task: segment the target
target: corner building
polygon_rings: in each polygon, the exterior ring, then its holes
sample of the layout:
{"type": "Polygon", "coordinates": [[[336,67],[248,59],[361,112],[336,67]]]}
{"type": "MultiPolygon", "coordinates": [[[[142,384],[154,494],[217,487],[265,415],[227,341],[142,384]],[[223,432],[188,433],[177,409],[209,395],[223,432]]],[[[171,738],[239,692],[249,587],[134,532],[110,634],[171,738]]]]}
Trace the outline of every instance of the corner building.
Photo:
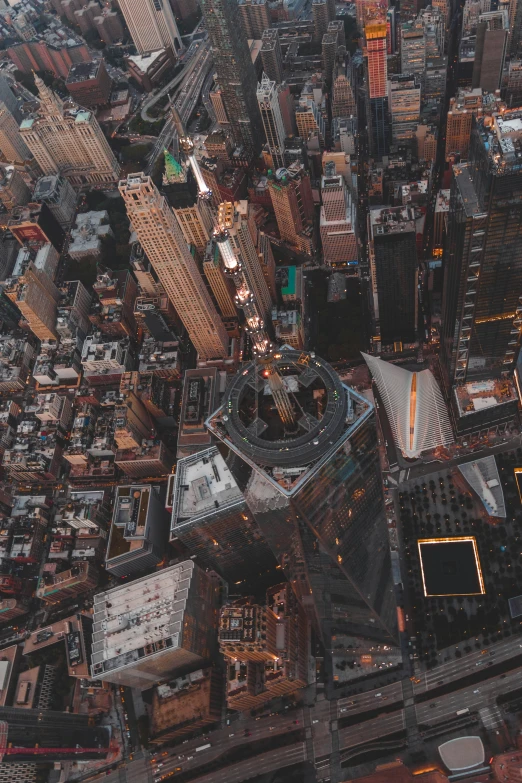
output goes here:
{"type": "Polygon", "coordinates": [[[296,420],[295,431],[289,432],[274,413],[272,398],[265,383],[265,370],[257,363],[248,364],[229,386],[222,405],[207,421],[208,428],[229,450],[228,464],[262,532],[277,558],[303,607],[328,650],[333,632],[351,637],[355,655],[366,654],[380,644],[393,645],[397,644],[396,609],[377,448],[374,408],[365,398],[343,384],[330,366],[312,355],[292,350],[285,345],[272,361],[292,393],[290,397],[296,420]]]}

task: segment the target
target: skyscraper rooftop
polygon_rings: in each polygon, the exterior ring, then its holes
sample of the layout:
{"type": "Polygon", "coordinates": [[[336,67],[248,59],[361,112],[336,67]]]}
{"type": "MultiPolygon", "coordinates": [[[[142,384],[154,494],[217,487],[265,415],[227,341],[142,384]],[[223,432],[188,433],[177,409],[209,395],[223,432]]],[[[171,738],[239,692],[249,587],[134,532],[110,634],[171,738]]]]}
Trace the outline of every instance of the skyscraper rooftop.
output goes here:
{"type": "Polygon", "coordinates": [[[292,495],[310,474],[313,468],[323,462],[344,437],[348,436],[354,424],[369,415],[371,407],[360,395],[344,386],[336,373],[328,364],[312,354],[299,352],[284,346],[274,356],[274,364],[289,395],[297,423],[295,431],[289,431],[274,410],[274,403],[266,379],[266,370],[261,362],[253,362],[237,375],[227,391],[221,408],[208,419],[206,426],[246,461],[261,469],[283,494],[292,495]]]}

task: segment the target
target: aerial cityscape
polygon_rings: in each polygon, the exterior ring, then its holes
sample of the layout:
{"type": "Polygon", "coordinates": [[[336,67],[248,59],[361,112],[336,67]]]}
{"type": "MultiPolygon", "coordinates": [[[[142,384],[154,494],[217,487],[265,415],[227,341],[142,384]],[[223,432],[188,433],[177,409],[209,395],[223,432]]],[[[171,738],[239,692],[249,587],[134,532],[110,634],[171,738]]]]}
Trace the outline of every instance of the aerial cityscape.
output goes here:
{"type": "Polygon", "coordinates": [[[0,783],[438,783],[522,783],[522,0],[72,0],[0,0],[0,783]]]}

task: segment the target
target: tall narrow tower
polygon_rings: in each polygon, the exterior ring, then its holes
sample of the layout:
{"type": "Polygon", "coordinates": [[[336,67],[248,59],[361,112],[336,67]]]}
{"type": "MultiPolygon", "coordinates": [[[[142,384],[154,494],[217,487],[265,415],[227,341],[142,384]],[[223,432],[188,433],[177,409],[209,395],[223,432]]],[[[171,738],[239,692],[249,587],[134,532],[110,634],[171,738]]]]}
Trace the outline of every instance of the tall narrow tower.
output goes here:
{"type": "Polygon", "coordinates": [[[168,0],[119,0],[119,4],[134,43],[140,54],[166,48],[171,47],[175,53],[182,49],[182,43],[175,19],[174,13],[168,0]]]}
{"type": "Polygon", "coordinates": [[[230,467],[263,534],[270,545],[303,607],[321,635],[326,648],[331,648],[331,635],[337,632],[349,637],[355,657],[396,645],[396,611],[378,457],[374,407],[368,400],[342,384],[337,375],[327,363],[309,354],[291,350],[287,346],[272,354],[272,366],[285,390],[292,426],[280,415],[274,415],[275,397],[266,377],[267,371],[259,360],[248,364],[229,386],[221,408],[206,421],[210,431],[230,449],[230,467]]]}
{"type": "Polygon", "coordinates": [[[244,147],[246,153],[251,155],[259,153],[262,137],[261,122],[256,97],[257,80],[248,45],[238,17],[238,7],[235,0],[202,0],[202,8],[212,48],[217,79],[220,86],[224,106],[230,125],[231,134],[236,145],[244,147]]]}
{"type": "Polygon", "coordinates": [[[281,110],[278,97],[278,88],[275,82],[270,80],[264,72],[261,83],[258,86],[257,95],[261,116],[270,154],[272,158],[273,164],[276,169],[280,168],[284,166],[284,146],[285,132],[281,110]]]}
{"type": "Polygon", "coordinates": [[[204,283],[195,261],[190,252],[176,217],[150,178],[142,174],[134,174],[119,183],[119,190],[125,202],[128,216],[141,244],[169,298],[181,319],[200,358],[204,360],[227,358],[228,353],[228,336],[204,283]]]}
{"type": "Polygon", "coordinates": [[[368,22],[365,27],[365,33],[367,57],[367,76],[371,135],[370,133],[371,151],[375,157],[380,158],[389,151],[389,142],[387,82],[387,27],[385,22],[368,22]]]}

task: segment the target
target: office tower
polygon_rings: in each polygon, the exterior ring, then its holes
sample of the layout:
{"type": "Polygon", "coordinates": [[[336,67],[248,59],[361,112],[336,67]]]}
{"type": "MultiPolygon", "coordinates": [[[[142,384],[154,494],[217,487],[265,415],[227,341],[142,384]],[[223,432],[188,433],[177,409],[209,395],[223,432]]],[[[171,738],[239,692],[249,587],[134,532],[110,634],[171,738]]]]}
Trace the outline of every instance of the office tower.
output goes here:
{"type": "Polygon", "coordinates": [[[274,28],[263,30],[262,39],[262,44],[260,54],[263,66],[263,70],[270,80],[278,84],[282,82],[284,77],[283,72],[283,64],[280,40],[278,30],[274,28]]]}
{"type": "Polygon", "coordinates": [[[509,28],[507,11],[498,11],[480,14],[477,28],[474,65],[472,79],[472,88],[480,88],[485,91],[493,93],[500,88],[501,84],[507,47],[509,28]]]}
{"type": "Polygon", "coordinates": [[[191,206],[173,209],[187,244],[192,245],[201,253],[204,252],[210,236],[212,228],[211,219],[204,205],[197,202],[191,206]]]}
{"type": "Polygon", "coordinates": [[[522,144],[521,111],[513,110],[474,120],[467,166],[454,167],[451,190],[444,264],[445,271],[442,308],[441,365],[447,394],[455,383],[494,378],[513,371],[519,348],[520,324],[520,297],[522,289],[522,179],[517,156],[522,144]]]}
{"type": "Polygon", "coordinates": [[[269,152],[272,158],[274,168],[277,169],[284,166],[284,142],[286,135],[279,100],[279,91],[276,82],[270,80],[264,73],[261,82],[258,86],[257,93],[257,98],[264,130],[268,145],[269,152]]]}
{"type": "Polygon", "coordinates": [[[248,45],[237,17],[237,5],[234,0],[202,0],[202,8],[212,48],[217,79],[221,90],[224,107],[234,143],[238,146],[243,146],[245,155],[250,156],[259,152],[262,137],[261,122],[256,97],[257,80],[248,45]]]}
{"type": "Polygon", "coordinates": [[[270,15],[267,0],[239,0],[238,4],[240,19],[244,34],[247,39],[253,39],[257,40],[262,39],[263,31],[270,27],[270,15]]]}
{"type": "Polygon", "coordinates": [[[37,203],[45,203],[56,220],[63,227],[67,227],[71,224],[76,212],[77,196],[74,189],[65,177],[58,175],[52,175],[50,176],[42,177],[36,182],[32,200],[37,203]]]}
{"type": "Polygon", "coordinates": [[[35,595],[46,604],[55,605],[65,600],[72,599],[86,592],[90,592],[96,587],[99,577],[99,572],[94,564],[86,561],[80,561],[75,563],[67,570],[56,573],[44,572],[39,580],[35,595]]]}
{"type": "Polygon", "coordinates": [[[325,164],[325,173],[321,179],[321,194],[322,204],[320,216],[320,232],[323,251],[323,262],[331,266],[350,267],[357,267],[358,261],[357,239],[355,234],[356,218],[355,206],[341,174],[336,174],[335,163],[331,162],[325,164]]]}
{"type": "Polygon", "coordinates": [[[312,5],[313,27],[313,38],[315,42],[320,43],[328,28],[328,24],[330,20],[327,0],[313,0],[312,5]]]}
{"type": "Polygon", "coordinates": [[[364,654],[371,645],[396,643],[396,613],[377,448],[374,408],[365,398],[342,384],[337,375],[327,363],[309,354],[283,349],[273,356],[271,366],[281,376],[292,376],[293,390],[289,410],[285,412],[285,424],[274,412],[272,395],[265,392],[264,367],[255,362],[248,364],[227,389],[222,406],[208,420],[209,430],[231,450],[229,465],[261,530],[279,561],[297,597],[329,649],[333,629],[353,637],[354,655],[364,654]],[[284,436],[285,450],[279,447],[284,436]]]}
{"type": "Polygon", "coordinates": [[[106,759],[110,750],[110,728],[103,726],[92,726],[90,716],[50,710],[43,710],[24,707],[11,707],[3,706],[0,713],[3,741],[1,751],[9,747],[9,752],[2,752],[2,766],[37,760],[39,765],[45,762],[100,760],[106,759]]]}
{"type": "Polygon", "coordinates": [[[19,102],[12,90],[10,86],[10,83],[6,76],[0,74],[0,101],[14,117],[18,122],[21,116],[20,107],[19,102]]]}
{"type": "Polygon", "coordinates": [[[472,35],[476,34],[477,27],[480,14],[491,12],[491,0],[466,0],[463,10],[462,35],[466,37],[472,35]]]}
{"type": "Polygon", "coordinates": [[[222,583],[216,575],[208,574],[189,560],[95,595],[91,671],[91,679],[115,683],[143,690],[162,680],[200,668],[211,658],[216,630],[216,617],[222,583]]]}
{"type": "Polygon", "coordinates": [[[298,164],[292,164],[288,169],[284,169],[269,178],[269,186],[274,210],[281,239],[302,252],[311,254],[314,247],[313,227],[314,207],[309,174],[298,164]]]}
{"type": "MultiPolygon", "coordinates": [[[[443,20],[445,29],[448,30],[451,17],[451,4],[450,0],[432,0],[431,4],[434,9],[438,9],[443,20]]],[[[492,0],[480,0],[480,2],[486,2],[490,3],[492,0]]],[[[467,3],[466,1],[465,5],[466,7],[467,3]]]]}
{"type": "Polygon", "coordinates": [[[337,72],[333,84],[332,113],[332,117],[347,117],[356,114],[356,109],[354,96],[350,78],[349,67],[343,61],[337,65],[337,72]]]}
{"type": "MultiPolygon", "coordinates": [[[[178,539],[184,544],[191,556],[197,556],[199,562],[208,568],[214,569],[230,584],[253,575],[254,567],[259,573],[275,566],[274,556],[259,529],[227,464],[217,448],[213,447],[178,461],[173,493],[173,506],[170,537],[172,541],[178,539]]],[[[202,384],[202,379],[193,382],[202,384]]]]}
{"type": "Polygon", "coordinates": [[[392,141],[399,142],[414,138],[420,118],[421,102],[421,88],[417,77],[409,74],[391,74],[388,83],[389,98],[388,99],[391,121],[392,141]]]}
{"type": "Polygon", "coordinates": [[[241,261],[242,266],[248,285],[265,320],[269,321],[273,301],[264,274],[264,269],[256,245],[257,236],[254,232],[255,228],[252,224],[249,213],[250,208],[247,201],[243,200],[230,205],[231,222],[228,232],[232,246],[241,261]]]}
{"type": "Polygon", "coordinates": [[[0,153],[8,163],[22,163],[30,158],[31,154],[21,135],[17,122],[14,117],[5,104],[0,102],[0,153]]]}
{"type": "Polygon", "coordinates": [[[426,62],[426,44],[424,27],[421,22],[415,21],[410,21],[401,25],[401,74],[419,74],[419,78],[423,78],[426,62]]]}
{"type": "Polygon", "coordinates": [[[56,328],[57,304],[59,297],[59,291],[46,273],[36,268],[31,261],[23,275],[15,279],[13,283],[5,292],[8,297],[19,309],[33,334],[40,340],[57,340],[56,328]]]}
{"type": "Polygon", "coordinates": [[[27,204],[31,199],[31,192],[22,176],[18,170],[12,166],[7,166],[4,168],[0,168],[0,200],[8,211],[17,206],[21,206],[27,204]]]}
{"type": "Polygon", "coordinates": [[[483,102],[482,90],[478,88],[474,90],[459,90],[458,94],[450,99],[449,110],[447,116],[445,157],[447,162],[452,158],[466,161],[469,147],[473,117],[481,113],[483,102]]]}
{"type": "Polygon", "coordinates": [[[119,0],[119,5],[128,27],[133,41],[140,55],[169,47],[176,53],[181,50],[183,46],[172,9],[168,0],[119,0]]]}
{"type": "Polygon", "coordinates": [[[40,104],[37,117],[24,119],[20,127],[20,133],[44,175],[62,174],[74,185],[96,184],[111,183],[117,180],[119,173],[119,165],[93,113],[89,111],[79,111],[66,108],[61,99],[36,75],[35,80],[39,92],[40,104]]]}
{"type": "Polygon", "coordinates": [[[160,488],[152,485],[133,484],[126,486],[117,486],[112,521],[107,547],[105,565],[107,572],[116,576],[125,576],[154,567],[162,560],[167,542],[167,516],[160,488]]]}
{"type": "Polygon", "coordinates": [[[140,174],[131,176],[120,182],[119,189],[127,208],[127,213],[141,245],[186,329],[193,344],[202,360],[226,358],[228,354],[228,337],[209,295],[195,261],[189,251],[184,236],[172,211],[149,177],[140,174]]]}
{"type": "Polygon", "coordinates": [[[370,247],[370,264],[373,298],[374,333],[384,347],[397,342],[414,343],[416,335],[417,307],[417,258],[415,215],[413,207],[400,207],[370,209],[368,220],[370,247]]]}
{"type": "Polygon", "coordinates": [[[312,139],[317,143],[320,149],[324,149],[325,141],[325,121],[315,100],[317,91],[320,97],[322,94],[320,90],[311,90],[309,85],[305,85],[300,96],[295,112],[295,117],[298,134],[306,143],[312,139]]]}
{"type": "Polygon", "coordinates": [[[210,242],[207,246],[202,265],[204,275],[210,286],[213,295],[223,319],[237,319],[237,310],[234,299],[235,295],[235,290],[232,281],[227,277],[218,248],[215,242],[210,242]]]}
{"type": "Polygon", "coordinates": [[[365,35],[367,56],[366,60],[367,70],[368,96],[368,106],[370,125],[370,146],[371,152],[376,158],[380,158],[389,151],[387,81],[387,59],[386,24],[381,22],[368,22],[364,28],[365,35]]]}
{"type": "Polygon", "coordinates": [[[519,107],[522,103],[522,61],[518,60],[512,60],[509,64],[508,78],[507,81],[505,97],[506,103],[509,108],[519,107]]]}
{"type": "Polygon", "coordinates": [[[332,80],[336,59],[338,44],[338,37],[337,32],[328,32],[323,35],[322,44],[322,55],[323,75],[327,84],[330,85],[332,80]]]}
{"type": "Polygon", "coordinates": [[[309,645],[309,628],[307,618],[287,583],[272,587],[267,593],[267,606],[262,606],[241,601],[224,607],[221,613],[219,635],[220,648],[227,662],[230,675],[227,685],[227,704],[229,708],[243,711],[252,709],[278,696],[291,693],[308,684],[307,650],[309,645]]]}

